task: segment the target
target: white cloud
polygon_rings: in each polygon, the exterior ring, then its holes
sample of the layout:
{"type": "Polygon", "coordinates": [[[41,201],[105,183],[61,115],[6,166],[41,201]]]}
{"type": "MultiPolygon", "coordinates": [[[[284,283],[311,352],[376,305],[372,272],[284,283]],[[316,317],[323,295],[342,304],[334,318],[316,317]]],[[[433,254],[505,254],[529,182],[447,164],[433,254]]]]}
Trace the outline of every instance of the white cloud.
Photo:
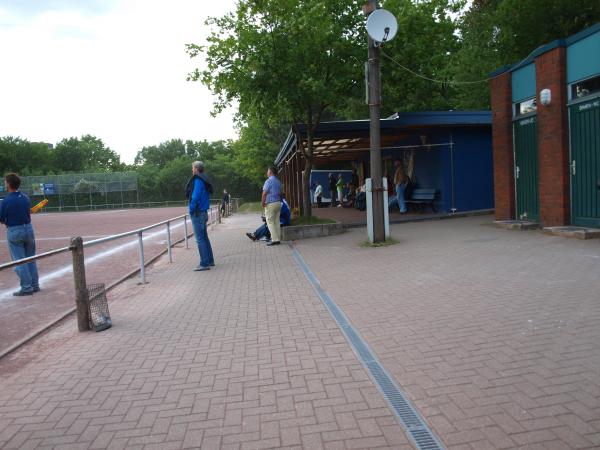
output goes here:
{"type": "Polygon", "coordinates": [[[126,161],[131,163],[139,148],[173,138],[213,140],[235,138],[232,110],[211,119],[212,96],[203,85],[186,81],[186,74],[202,63],[199,58],[191,60],[185,52],[185,43],[202,43],[208,32],[203,23],[207,16],[221,16],[234,8],[234,0],[222,0],[218,2],[202,2],[195,0],[118,0],[110,10],[100,12],[64,8],[42,11],[25,17],[0,6],[0,59],[3,63],[0,72],[0,136],[13,135],[31,140],[55,143],[63,138],[90,133],[100,138],[126,161]]]}

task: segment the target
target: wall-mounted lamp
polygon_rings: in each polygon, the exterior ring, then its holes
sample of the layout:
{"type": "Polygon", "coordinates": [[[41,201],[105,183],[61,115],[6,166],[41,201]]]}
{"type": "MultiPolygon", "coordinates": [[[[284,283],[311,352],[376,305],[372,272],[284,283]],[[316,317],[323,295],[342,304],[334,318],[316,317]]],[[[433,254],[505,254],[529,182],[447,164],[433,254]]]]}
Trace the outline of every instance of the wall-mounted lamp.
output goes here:
{"type": "Polygon", "coordinates": [[[550,89],[544,89],[540,91],[540,103],[545,106],[547,106],[551,104],[551,93],[550,89]]]}

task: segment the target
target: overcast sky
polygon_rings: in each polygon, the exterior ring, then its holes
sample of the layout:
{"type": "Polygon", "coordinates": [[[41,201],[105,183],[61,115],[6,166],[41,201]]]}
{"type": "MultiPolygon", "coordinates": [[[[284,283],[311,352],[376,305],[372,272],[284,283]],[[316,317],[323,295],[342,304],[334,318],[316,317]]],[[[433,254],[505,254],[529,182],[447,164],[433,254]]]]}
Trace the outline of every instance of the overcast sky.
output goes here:
{"type": "Polygon", "coordinates": [[[235,0],[0,0],[0,136],[17,136],[33,141],[56,143],[64,138],[92,133],[121,155],[123,161],[131,163],[140,148],[174,138],[201,140],[231,139],[236,137],[231,111],[211,118],[212,96],[200,82],[186,82],[186,74],[203,63],[197,58],[191,61],[185,52],[185,43],[203,43],[208,31],[203,22],[209,16],[220,16],[234,9],[235,0]]]}

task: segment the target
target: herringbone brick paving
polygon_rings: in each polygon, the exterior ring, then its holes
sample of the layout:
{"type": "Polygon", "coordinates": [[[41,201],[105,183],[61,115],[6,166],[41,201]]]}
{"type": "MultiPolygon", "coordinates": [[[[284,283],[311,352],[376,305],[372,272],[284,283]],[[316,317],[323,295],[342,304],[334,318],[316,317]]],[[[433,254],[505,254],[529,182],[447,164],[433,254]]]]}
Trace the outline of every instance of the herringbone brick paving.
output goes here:
{"type": "Polygon", "coordinates": [[[378,249],[361,248],[358,244],[366,239],[366,231],[360,228],[336,237],[298,241],[297,247],[325,290],[333,297],[448,448],[488,449],[521,448],[533,449],[600,448],[600,246],[598,240],[580,241],[544,235],[535,231],[520,232],[496,229],[488,215],[447,221],[392,225],[392,235],[401,242],[397,245],[378,249]]]}
{"type": "Polygon", "coordinates": [[[217,267],[205,274],[191,271],[197,263],[196,250],[175,249],[173,265],[163,260],[148,272],[149,285],[139,286],[133,279],[110,293],[113,328],[101,333],[77,333],[74,319],[66,321],[32,346],[0,362],[0,447],[8,449],[189,448],[257,449],[264,448],[412,448],[392,413],[292,258],[290,249],[285,246],[270,248],[251,242],[242,234],[258,225],[258,216],[234,216],[211,232],[217,267]],[[34,354],[36,345],[45,351],[42,356],[22,367],[11,368],[13,361],[34,354]]]}

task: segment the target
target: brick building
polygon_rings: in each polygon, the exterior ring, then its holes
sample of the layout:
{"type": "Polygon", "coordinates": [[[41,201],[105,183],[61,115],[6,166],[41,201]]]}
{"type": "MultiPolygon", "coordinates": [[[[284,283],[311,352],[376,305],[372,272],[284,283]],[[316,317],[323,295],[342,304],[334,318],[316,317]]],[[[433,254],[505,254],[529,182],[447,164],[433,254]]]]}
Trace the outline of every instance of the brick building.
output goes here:
{"type": "Polygon", "coordinates": [[[569,225],[600,228],[600,23],[568,38],[554,41],[537,49],[526,59],[511,66],[503,67],[492,74],[491,95],[493,130],[494,182],[496,220],[525,220],[537,222],[546,227],[569,225]]]}

